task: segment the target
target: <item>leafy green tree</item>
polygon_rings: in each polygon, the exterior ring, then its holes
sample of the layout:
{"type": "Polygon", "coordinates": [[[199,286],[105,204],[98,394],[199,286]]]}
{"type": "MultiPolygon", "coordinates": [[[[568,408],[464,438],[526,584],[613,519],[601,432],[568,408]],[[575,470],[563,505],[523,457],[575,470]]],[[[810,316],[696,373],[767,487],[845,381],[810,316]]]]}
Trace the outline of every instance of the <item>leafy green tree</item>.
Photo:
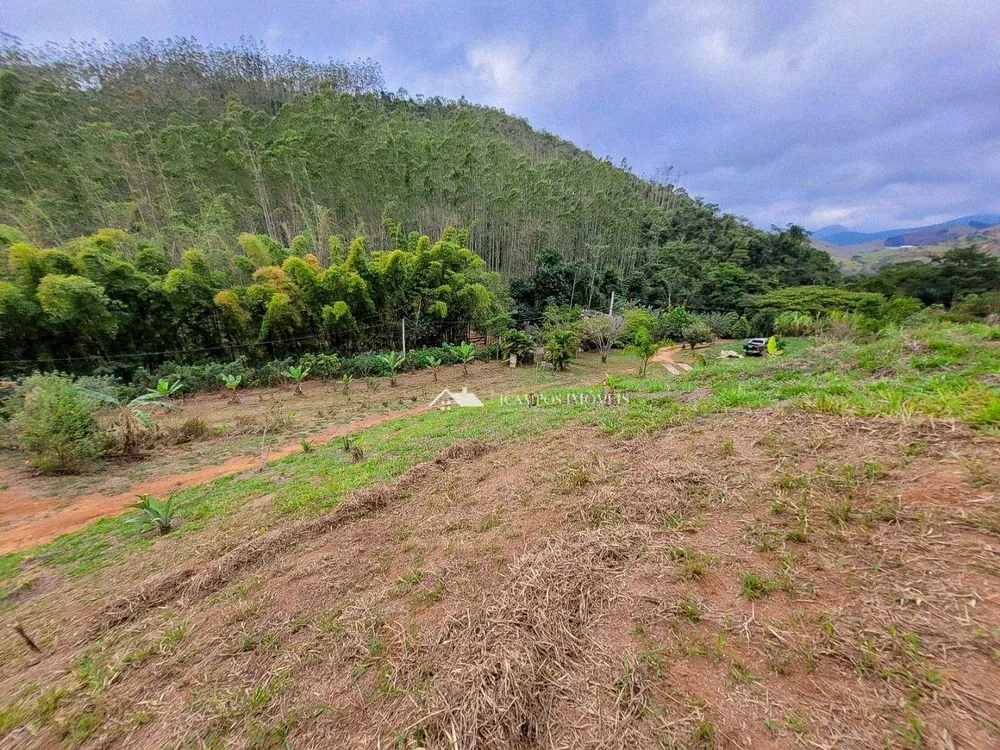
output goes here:
{"type": "Polygon", "coordinates": [[[737,339],[745,339],[753,336],[753,327],[749,320],[744,316],[740,316],[734,324],[731,330],[731,337],[737,339]]]}
{"type": "Polygon", "coordinates": [[[645,378],[650,358],[660,349],[660,343],[654,340],[649,330],[644,327],[640,327],[634,335],[632,345],[628,348],[641,359],[640,376],[645,378]]]}
{"type": "MultiPolygon", "coordinates": [[[[684,328],[695,322],[698,318],[682,306],[678,306],[671,309],[664,315],[661,324],[661,329],[665,338],[674,341],[682,341],[684,328]]],[[[653,330],[647,327],[647,334],[653,330]]],[[[638,329],[633,337],[638,334],[638,329]]]]}
{"type": "Polygon", "coordinates": [[[117,331],[117,324],[110,308],[111,304],[102,287],[90,280],[78,275],[64,276],[50,274],[41,278],[37,288],[37,300],[48,321],[68,335],[77,335],[84,341],[100,347],[108,344],[117,331]]]}
{"type": "Polygon", "coordinates": [[[589,313],[583,315],[577,326],[581,339],[591,345],[600,352],[602,363],[606,363],[610,352],[624,337],[626,328],[624,319],[620,317],[589,313]]]}
{"type": "Polygon", "coordinates": [[[705,322],[701,320],[696,320],[683,328],[682,334],[683,341],[693,350],[697,344],[713,341],[715,337],[711,327],[705,322]]]}

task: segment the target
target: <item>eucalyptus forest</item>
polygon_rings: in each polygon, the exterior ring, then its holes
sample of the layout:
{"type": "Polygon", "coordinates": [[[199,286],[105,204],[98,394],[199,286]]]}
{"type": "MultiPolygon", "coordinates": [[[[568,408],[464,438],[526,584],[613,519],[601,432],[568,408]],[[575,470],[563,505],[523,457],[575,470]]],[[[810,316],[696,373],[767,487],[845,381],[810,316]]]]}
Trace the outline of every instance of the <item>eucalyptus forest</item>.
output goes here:
{"type": "Polygon", "coordinates": [[[27,366],[88,356],[102,359],[147,352],[223,353],[230,344],[295,340],[294,347],[384,345],[385,331],[406,317],[425,342],[453,322],[480,328],[506,308],[521,318],[537,318],[548,303],[604,308],[613,292],[623,304],[743,312],[750,296],[783,286],[838,283],[839,276],[828,255],[812,248],[798,226],[766,233],[671,184],[646,179],[494,108],[385,91],[379,66],[372,61],[318,64],[288,55],[274,55],[251,39],[234,48],[204,47],[191,40],[27,48],[6,37],[0,56],[0,358],[27,366]],[[366,342],[366,326],[380,334],[366,342]]]}

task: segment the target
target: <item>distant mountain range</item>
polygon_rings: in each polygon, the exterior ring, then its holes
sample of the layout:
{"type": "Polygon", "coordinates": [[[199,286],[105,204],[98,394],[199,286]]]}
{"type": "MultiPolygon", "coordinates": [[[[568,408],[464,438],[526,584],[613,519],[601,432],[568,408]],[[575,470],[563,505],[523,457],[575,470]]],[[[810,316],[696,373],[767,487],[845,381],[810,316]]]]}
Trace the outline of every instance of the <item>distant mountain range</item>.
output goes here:
{"type": "Polygon", "coordinates": [[[981,214],[962,217],[938,224],[916,227],[870,232],[859,232],[838,224],[820,228],[811,233],[813,238],[838,247],[845,247],[882,241],[880,244],[885,247],[901,247],[909,245],[926,245],[957,238],[1000,224],[1000,214],[981,214]]]}
{"type": "Polygon", "coordinates": [[[1000,256],[1000,215],[983,214],[963,217],[941,224],[882,232],[863,233],[837,226],[825,227],[812,233],[811,241],[814,246],[828,252],[844,273],[872,272],[884,264],[916,260],[925,261],[941,255],[951,248],[972,245],[988,253],[1000,256]],[[852,244],[845,244],[850,238],[852,244]]]}

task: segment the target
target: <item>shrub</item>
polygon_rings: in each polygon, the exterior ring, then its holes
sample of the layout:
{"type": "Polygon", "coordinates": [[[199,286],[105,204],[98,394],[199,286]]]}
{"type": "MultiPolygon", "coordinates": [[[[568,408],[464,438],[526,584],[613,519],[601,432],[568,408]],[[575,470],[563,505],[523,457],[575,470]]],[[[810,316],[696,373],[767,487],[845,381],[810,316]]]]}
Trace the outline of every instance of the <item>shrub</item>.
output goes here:
{"type": "Polygon", "coordinates": [[[334,379],[338,378],[341,370],[341,359],[336,353],[326,354],[327,353],[315,354],[308,353],[301,356],[298,362],[298,366],[303,369],[312,373],[314,377],[318,377],[324,379],[334,379]]]}
{"type": "Polygon", "coordinates": [[[126,394],[77,386],[80,393],[115,410],[121,433],[122,450],[127,454],[135,453],[139,449],[140,436],[143,428],[152,428],[152,419],[149,413],[149,409],[161,409],[174,410],[178,408],[168,399],[182,388],[182,382],[171,383],[165,379],[160,379],[156,388],[130,399],[126,394]]]}
{"type": "Polygon", "coordinates": [[[390,386],[396,386],[399,373],[405,362],[406,357],[394,351],[390,351],[389,353],[379,356],[385,368],[388,372],[388,376],[390,380],[390,386]]]}
{"type": "Polygon", "coordinates": [[[715,337],[712,329],[705,321],[697,320],[685,326],[682,330],[682,335],[683,341],[689,345],[693,350],[696,344],[708,342],[712,341],[715,337]]]}
{"type": "Polygon", "coordinates": [[[98,404],[83,394],[70,377],[57,374],[32,376],[22,385],[24,396],[23,407],[15,418],[14,423],[20,446],[31,455],[36,469],[45,473],[78,471],[94,460],[102,451],[105,441],[98,424],[98,404]]]}
{"type": "Polygon", "coordinates": [[[623,313],[624,327],[625,325],[624,338],[630,341],[634,339],[636,332],[641,328],[645,328],[652,332],[657,325],[657,321],[653,314],[647,310],[639,308],[626,309],[623,313]]]}
{"type": "Polygon", "coordinates": [[[781,313],[775,318],[773,327],[774,333],[784,336],[804,336],[809,335],[813,332],[814,322],[813,318],[808,314],[797,311],[786,311],[781,313]]]}
{"type": "Polygon", "coordinates": [[[564,328],[553,328],[546,333],[545,360],[551,364],[558,370],[565,370],[567,364],[575,358],[579,348],[580,342],[579,338],[573,330],[564,328]]]}
{"type": "Polygon", "coordinates": [[[815,315],[823,315],[835,310],[855,312],[862,303],[872,304],[871,300],[883,300],[882,296],[878,294],[855,292],[840,288],[817,286],[784,287],[783,288],[754,297],[754,305],[759,309],[776,308],[777,312],[790,311],[797,311],[815,315]]]}
{"type": "Polygon", "coordinates": [[[502,334],[502,351],[505,357],[508,358],[512,355],[516,355],[518,364],[530,363],[532,359],[533,347],[533,341],[525,332],[514,329],[511,329],[502,334]]]}
{"type": "Polygon", "coordinates": [[[740,316],[734,324],[732,328],[731,337],[737,339],[745,339],[753,336],[753,328],[749,320],[744,316],[740,316]]]}
{"type": "Polygon", "coordinates": [[[468,376],[468,364],[475,359],[477,354],[475,345],[463,341],[460,345],[456,346],[452,345],[446,345],[450,352],[462,363],[464,375],[468,376]]]}
{"type": "Polygon", "coordinates": [[[780,312],[774,308],[765,308],[758,311],[751,320],[752,331],[751,336],[756,337],[766,337],[772,335],[774,331],[775,320],[780,312]]]}
{"type": "Polygon", "coordinates": [[[895,296],[885,303],[883,310],[885,318],[895,323],[901,323],[920,312],[923,308],[922,302],[912,297],[906,296],[895,296]]]}
{"type": "Polygon", "coordinates": [[[186,420],[174,431],[173,436],[175,444],[182,444],[202,439],[211,434],[211,429],[202,417],[194,417],[186,420]]]}
{"type": "Polygon", "coordinates": [[[736,338],[740,337],[735,330],[741,318],[736,312],[728,312],[726,313],[709,313],[701,316],[701,319],[710,326],[715,338],[736,338]]]}

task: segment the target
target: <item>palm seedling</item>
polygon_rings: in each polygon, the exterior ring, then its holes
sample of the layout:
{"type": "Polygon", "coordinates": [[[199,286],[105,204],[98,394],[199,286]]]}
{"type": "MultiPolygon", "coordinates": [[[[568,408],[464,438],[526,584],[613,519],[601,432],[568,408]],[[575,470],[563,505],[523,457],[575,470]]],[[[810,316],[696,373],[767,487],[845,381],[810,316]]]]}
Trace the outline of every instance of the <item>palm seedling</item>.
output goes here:
{"type": "Polygon", "coordinates": [[[604,388],[602,401],[605,405],[610,406],[614,404],[618,391],[623,387],[623,381],[620,377],[612,375],[607,375],[602,385],[604,388]]]}
{"type": "Polygon", "coordinates": [[[345,434],[341,440],[341,447],[344,452],[350,454],[352,461],[356,463],[364,459],[364,451],[362,446],[363,438],[363,434],[345,434]]]}
{"type": "Polygon", "coordinates": [[[141,514],[131,519],[127,522],[140,524],[156,529],[160,535],[165,534],[171,530],[173,522],[173,502],[172,498],[162,502],[157,500],[154,496],[148,494],[138,495],[139,501],[128,506],[139,510],[141,514]]]}
{"type": "Polygon", "coordinates": [[[116,409],[123,433],[123,453],[134,454],[138,447],[140,429],[152,427],[152,419],[148,412],[149,409],[156,408],[171,410],[178,409],[169,398],[181,388],[181,380],[171,384],[165,379],[159,379],[156,390],[151,390],[126,402],[115,395],[92,389],[80,388],[82,393],[116,409]]]}
{"type": "Polygon", "coordinates": [[[220,379],[230,394],[229,399],[230,403],[239,404],[243,402],[238,392],[238,389],[242,382],[242,374],[233,375],[225,374],[220,374],[220,379]]]}
{"type": "Polygon", "coordinates": [[[447,344],[447,349],[460,360],[463,366],[463,374],[468,376],[468,364],[475,359],[476,353],[476,348],[473,344],[464,341],[458,346],[447,344]]]}
{"type": "Polygon", "coordinates": [[[295,383],[294,395],[305,396],[301,384],[306,379],[311,369],[307,367],[305,368],[295,365],[282,372],[282,376],[295,383]]]}
{"type": "Polygon", "coordinates": [[[383,364],[387,370],[390,381],[390,386],[395,387],[397,383],[397,379],[400,371],[405,361],[406,357],[394,351],[391,351],[387,354],[378,356],[378,358],[383,364]]]}
{"type": "Polygon", "coordinates": [[[343,395],[348,395],[350,385],[353,380],[353,374],[345,373],[342,377],[341,381],[342,391],[343,395]]]}

